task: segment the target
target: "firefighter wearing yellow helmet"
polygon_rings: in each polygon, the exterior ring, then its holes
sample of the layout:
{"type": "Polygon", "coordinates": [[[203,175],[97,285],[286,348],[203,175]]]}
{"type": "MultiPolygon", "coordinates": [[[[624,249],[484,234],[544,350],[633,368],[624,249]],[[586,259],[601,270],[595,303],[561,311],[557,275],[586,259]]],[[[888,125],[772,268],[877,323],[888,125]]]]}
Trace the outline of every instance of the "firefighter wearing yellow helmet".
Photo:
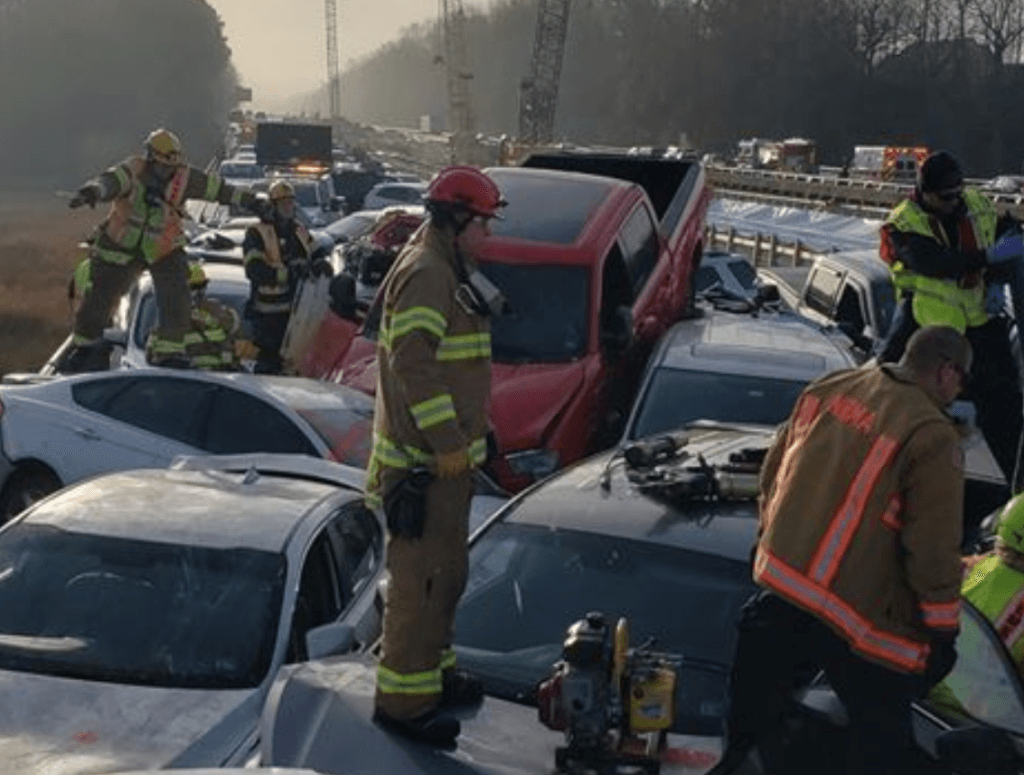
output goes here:
{"type": "Polygon", "coordinates": [[[1012,657],[1020,673],[1024,674],[1024,494],[1016,496],[1007,503],[1000,516],[994,553],[975,565],[963,585],[962,593],[993,625],[1012,657]]]}
{"type": "Polygon", "coordinates": [[[254,369],[256,373],[281,373],[284,364],[281,352],[299,282],[310,276],[329,276],[333,272],[326,257],[318,255],[314,241],[305,225],[297,219],[295,185],[281,178],[272,183],[266,192],[271,204],[259,223],[247,229],[243,242],[245,270],[250,283],[250,294],[246,314],[252,322],[253,340],[258,349],[254,369]]]}
{"type": "Polygon", "coordinates": [[[91,282],[85,290],[73,322],[73,346],[60,370],[70,372],[85,370],[97,351],[103,349],[102,332],[109,323],[115,304],[144,270],[150,270],[160,313],[159,327],[153,333],[152,350],[155,364],[176,367],[189,366],[185,339],[190,327],[190,313],[187,260],[183,248],[187,240],[182,227],[185,200],[198,199],[236,205],[259,212],[262,203],[250,192],[228,185],[215,173],[209,173],[184,163],[182,144],[175,134],[163,128],[152,131],[144,140],[142,154],[128,158],[81,186],[68,205],[73,208],[110,201],[112,207],[92,238],[89,257],[91,282]]]}

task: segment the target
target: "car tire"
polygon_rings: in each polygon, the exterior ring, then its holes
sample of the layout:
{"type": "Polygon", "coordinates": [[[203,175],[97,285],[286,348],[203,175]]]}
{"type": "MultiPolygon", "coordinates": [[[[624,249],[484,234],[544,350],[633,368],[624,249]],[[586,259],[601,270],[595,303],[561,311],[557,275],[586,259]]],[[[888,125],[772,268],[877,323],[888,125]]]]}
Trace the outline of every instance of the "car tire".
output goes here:
{"type": "Polygon", "coordinates": [[[43,498],[61,488],[62,484],[56,475],[46,467],[39,465],[33,465],[17,469],[11,474],[0,498],[0,525],[4,524],[22,511],[43,498]]]}

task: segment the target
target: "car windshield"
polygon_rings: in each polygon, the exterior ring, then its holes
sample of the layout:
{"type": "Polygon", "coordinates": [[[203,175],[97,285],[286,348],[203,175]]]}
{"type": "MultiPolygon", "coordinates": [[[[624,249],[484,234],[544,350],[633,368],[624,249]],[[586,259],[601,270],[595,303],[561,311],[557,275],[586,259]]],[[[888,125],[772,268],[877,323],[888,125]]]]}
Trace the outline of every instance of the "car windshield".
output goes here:
{"type": "Polygon", "coordinates": [[[305,181],[291,181],[294,188],[297,202],[302,207],[318,207],[320,203],[318,199],[318,190],[315,182],[305,181]]]}
{"type": "Polygon", "coordinates": [[[613,185],[610,181],[596,176],[546,176],[527,174],[509,174],[501,169],[488,171],[498,185],[504,198],[510,204],[502,210],[502,218],[490,222],[491,232],[494,236],[560,244],[571,244],[576,241],[593,212],[608,195],[613,185]]]}
{"type": "Polygon", "coordinates": [[[767,424],[774,425],[783,422],[788,416],[798,396],[806,385],[806,381],[768,378],[748,375],[734,375],[666,368],[658,368],[654,373],[640,401],[636,416],[628,433],[628,438],[636,439],[678,428],[694,420],[705,419],[729,422],[767,424]]]}
{"type": "Polygon", "coordinates": [[[305,419],[331,451],[333,458],[338,462],[365,469],[368,463],[372,444],[372,401],[368,401],[367,408],[296,408],[297,413],[305,419]]]}
{"type": "Polygon", "coordinates": [[[267,674],[276,637],[286,569],[283,555],[241,548],[221,549],[132,540],[64,531],[48,526],[18,524],[0,534],[0,668],[118,683],[181,687],[240,688],[257,686],[267,674]]]}
{"type": "Polygon", "coordinates": [[[335,241],[346,239],[355,239],[367,233],[372,227],[378,216],[377,212],[371,213],[353,213],[327,225],[325,229],[335,241]]]}
{"type": "MultiPolygon", "coordinates": [[[[140,348],[145,348],[148,336],[155,326],[158,312],[154,293],[150,290],[141,297],[133,337],[134,344],[140,348]]],[[[219,301],[228,305],[235,310],[241,323],[241,329],[236,336],[242,339],[252,339],[250,318],[245,315],[244,311],[248,298],[248,292],[238,292],[236,293],[219,293],[214,297],[219,301]]]]}
{"type": "Polygon", "coordinates": [[[602,612],[613,627],[619,617],[627,618],[633,646],[648,642],[651,649],[685,656],[686,663],[678,714],[689,731],[720,725],[726,693],[726,675],[735,643],[735,624],[740,607],[751,592],[750,572],[745,563],[679,548],[597,534],[532,525],[496,523],[471,546],[468,586],[457,611],[456,640],[460,663],[483,678],[492,692],[527,700],[531,689],[550,672],[552,664],[559,659],[566,628],[592,610],[602,612]]]}
{"type": "Polygon", "coordinates": [[[502,363],[561,362],[573,360],[583,355],[587,348],[588,332],[589,269],[581,266],[539,265],[488,262],[481,264],[481,270],[501,291],[509,305],[509,313],[492,318],[491,325],[493,360],[502,363]]]}

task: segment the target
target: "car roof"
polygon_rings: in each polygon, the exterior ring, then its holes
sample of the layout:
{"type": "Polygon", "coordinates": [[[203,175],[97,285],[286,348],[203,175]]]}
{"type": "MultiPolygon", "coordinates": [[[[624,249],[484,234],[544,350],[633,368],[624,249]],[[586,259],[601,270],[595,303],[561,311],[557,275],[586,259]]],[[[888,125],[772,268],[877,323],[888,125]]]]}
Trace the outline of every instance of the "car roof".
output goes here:
{"type": "MultiPolygon", "coordinates": [[[[620,448],[596,455],[559,473],[517,496],[498,512],[493,521],[596,533],[712,554],[745,562],[756,535],[758,510],[753,496],[734,500],[712,500],[701,497],[685,500],[663,497],[657,489],[643,490],[627,477],[629,467],[620,448]],[[603,486],[603,477],[607,477],[607,487],[603,486]]],[[[682,434],[688,440],[684,450],[687,454],[686,465],[693,465],[699,453],[712,466],[726,462],[731,455],[746,449],[767,449],[774,437],[773,427],[742,426],[701,422],[690,424],[682,434]]],[[[748,483],[757,484],[755,475],[748,483]]]]}
{"type": "Polygon", "coordinates": [[[794,314],[783,312],[765,312],[755,315],[710,309],[705,309],[702,316],[679,322],[665,334],[654,363],[657,368],[683,369],[730,374],[808,381],[828,372],[857,366],[855,358],[813,324],[794,314]]]}
{"type": "MultiPolygon", "coordinates": [[[[311,509],[324,499],[339,492],[339,487],[322,482],[282,476],[195,470],[139,469],[102,475],[67,487],[29,510],[21,520],[26,524],[48,526],[64,530],[119,538],[183,544],[215,548],[242,548],[278,552],[286,546],[289,537],[311,509]]],[[[350,499],[359,498],[358,493],[347,489],[350,499]]]]}

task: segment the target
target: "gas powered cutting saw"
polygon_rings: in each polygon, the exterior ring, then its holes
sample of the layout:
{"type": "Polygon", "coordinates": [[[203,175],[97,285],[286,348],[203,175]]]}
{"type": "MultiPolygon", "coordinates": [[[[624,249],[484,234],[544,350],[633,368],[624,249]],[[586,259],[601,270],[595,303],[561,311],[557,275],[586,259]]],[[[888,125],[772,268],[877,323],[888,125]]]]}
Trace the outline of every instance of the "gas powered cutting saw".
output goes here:
{"type": "Polygon", "coordinates": [[[549,728],[565,732],[567,746],[556,748],[556,767],[563,772],[596,772],[602,775],[612,775],[626,768],[643,770],[650,775],[657,775],[660,769],[659,755],[665,746],[667,731],[674,722],[676,689],[681,658],[675,655],[630,648],[626,619],[619,620],[613,634],[602,613],[592,612],[569,627],[563,645],[562,660],[555,664],[552,675],[537,687],[539,719],[549,728]]]}

